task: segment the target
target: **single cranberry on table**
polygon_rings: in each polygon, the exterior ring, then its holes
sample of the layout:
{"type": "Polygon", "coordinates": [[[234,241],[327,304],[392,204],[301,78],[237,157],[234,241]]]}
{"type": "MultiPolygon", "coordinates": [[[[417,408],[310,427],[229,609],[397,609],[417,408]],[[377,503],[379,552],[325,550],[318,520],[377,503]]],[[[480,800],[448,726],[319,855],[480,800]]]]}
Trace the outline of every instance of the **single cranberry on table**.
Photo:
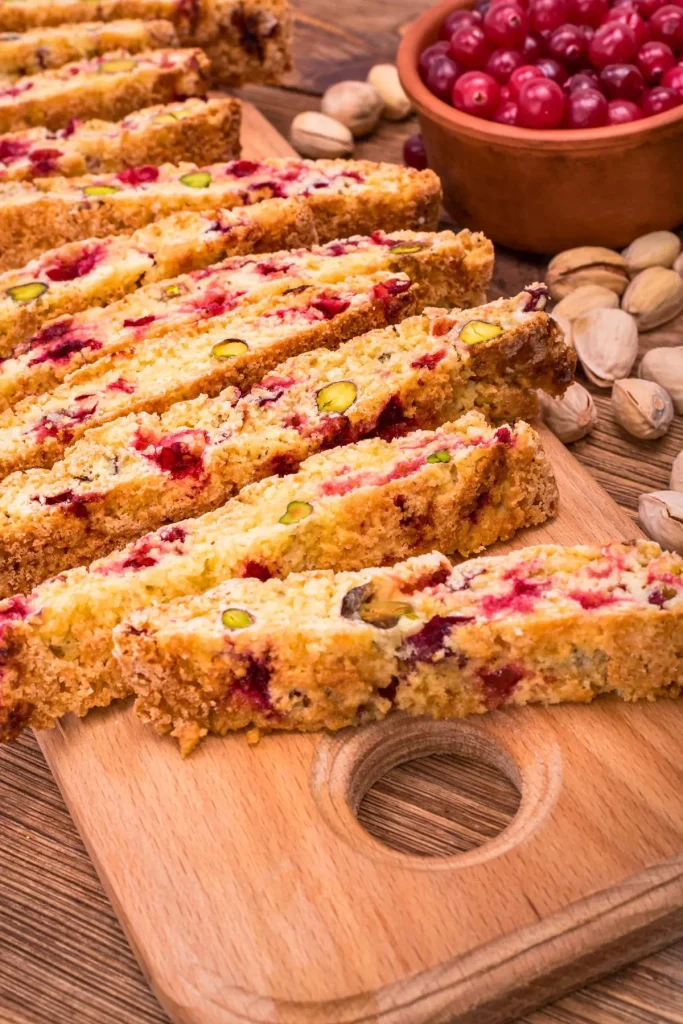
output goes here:
{"type": "Polygon", "coordinates": [[[563,85],[569,77],[569,71],[558,61],[550,57],[541,59],[536,62],[536,67],[542,72],[545,77],[555,82],[559,85],[563,85]]]}
{"type": "Polygon", "coordinates": [[[625,3],[617,7],[612,7],[608,12],[603,23],[611,23],[615,22],[628,25],[633,31],[636,39],[637,46],[639,47],[649,40],[649,30],[645,21],[638,12],[634,6],[625,3]]]}
{"type": "Polygon", "coordinates": [[[642,119],[643,115],[641,108],[635,103],[629,100],[621,99],[611,100],[608,104],[608,124],[613,125],[619,125],[642,119]]]}
{"type": "Polygon", "coordinates": [[[641,105],[643,113],[646,117],[655,115],[673,109],[683,103],[683,97],[672,89],[662,86],[656,86],[646,93],[641,105]]]}
{"type": "Polygon", "coordinates": [[[445,102],[450,103],[454,84],[464,69],[459,66],[447,56],[443,56],[433,61],[425,79],[425,84],[432,94],[445,102]]]}
{"type": "Polygon", "coordinates": [[[636,66],[631,64],[611,64],[602,69],[600,76],[600,85],[607,99],[623,98],[637,102],[645,90],[645,82],[642,74],[636,66]]]}
{"type": "Polygon", "coordinates": [[[545,45],[538,37],[531,35],[527,35],[522,46],[522,54],[524,58],[524,62],[528,64],[541,57],[545,51],[545,45]]]}
{"type": "Polygon", "coordinates": [[[593,90],[579,90],[570,94],[567,99],[564,121],[564,126],[573,129],[583,129],[601,127],[608,123],[608,103],[604,95],[594,88],[593,90]]]}
{"type": "Polygon", "coordinates": [[[492,120],[498,123],[512,126],[516,126],[518,122],[518,108],[516,103],[510,99],[500,104],[492,120]]]}
{"type": "Polygon", "coordinates": [[[493,77],[502,85],[506,83],[513,71],[523,66],[525,62],[523,57],[520,51],[507,49],[499,49],[492,52],[485,66],[485,71],[493,77]]]}
{"type": "Polygon", "coordinates": [[[492,76],[481,71],[469,71],[462,75],[455,84],[452,98],[453,106],[460,111],[485,119],[489,119],[493,117],[500,103],[500,87],[492,76]]]}
{"type": "Polygon", "coordinates": [[[452,35],[459,28],[482,23],[482,14],[475,10],[457,10],[451,12],[446,18],[441,28],[440,35],[440,39],[449,42],[452,35]]]}
{"type": "Polygon", "coordinates": [[[567,93],[582,89],[600,89],[599,77],[595,71],[591,69],[585,69],[584,71],[578,72],[570,77],[563,85],[564,91],[567,93]]]}
{"type": "Polygon", "coordinates": [[[537,33],[544,31],[552,31],[568,21],[568,5],[566,0],[530,0],[528,11],[529,23],[532,30],[537,33]]]}
{"type": "Polygon", "coordinates": [[[650,34],[652,39],[667,43],[676,54],[683,49],[683,8],[672,4],[668,4],[656,10],[649,23],[650,34]]]}
{"type": "Polygon", "coordinates": [[[509,49],[514,49],[522,45],[527,34],[527,17],[525,11],[516,3],[510,2],[506,3],[498,3],[490,7],[484,18],[483,29],[486,37],[492,45],[509,49]]]}
{"type": "Polygon", "coordinates": [[[482,69],[486,62],[492,50],[491,44],[487,40],[481,27],[474,25],[459,29],[451,36],[449,55],[454,61],[471,69],[482,69]]]}
{"type": "Polygon", "coordinates": [[[540,79],[545,77],[540,68],[532,65],[524,65],[512,73],[508,81],[507,86],[510,90],[511,98],[517,102],[520,89],[527,81],[535,79],[540,79]]]}
{"type": "Polygon", "coordinates": [[[406,138],[403,148],[403,158],[406,165],[417,170],[425,170],[428,166],[427,156],[422,135],[416,134],[406,138]]]}
{"type": "Polygon", "coordinates": [[[418,64],[418,69],[422,80],[425,81],[429,69],[434,61],[441,57],[447,56],[449,51],[450,41],[440,41],[423,50],[419,57],[418,64]]]}
{"type": "Polygon", "coordinates": [[[659,83],[663,75],[667,70],[675,65],[676,59],[672,49],[665,43],[658,41],[652,41],[643,45],[637,55],[636,62],[643,75],[647,85],[655,85],[659,83]]]}
{"type": "Polygon", "coordinates": [[[634,32],[628,25],[613,22],[603,24],[595,33],[589,43],[588,54],[591,64],[600,70],[609,64],[631,62],[636,55],[638,49],[634,32]]]}
{"type": "Polygon", "coordinates": [[[518,110],[518,122],[521,127],[540,129],[551,129],[559,127],[563,118],[565,107],[565,98],[562,90],[557,83],[544,77],[530,80],[524,83],[519,91],[518,110]]]}
{"type": "Polygon", "coordinates": [[[666,72],[662,79],[662,85],[673,90],[683,97],[683,64],[678,64],[666,72]]]}
{"type": "Polygon", "coordinates": [[[609,4],[608,0],[569,0],[568,5],[568,20],[573,24],[590,26],[595,29],[601,24],[603,19],[609,10],[609,4]]]}
{"type": "Polygon", "coordinates": [[[566,24],[561,26],[552,33],[548,43],[549,56],[558,61],[567,68],[577,68],[583,61],[587,53],[588,41],[580,27],[570,24],[566,24]]]}

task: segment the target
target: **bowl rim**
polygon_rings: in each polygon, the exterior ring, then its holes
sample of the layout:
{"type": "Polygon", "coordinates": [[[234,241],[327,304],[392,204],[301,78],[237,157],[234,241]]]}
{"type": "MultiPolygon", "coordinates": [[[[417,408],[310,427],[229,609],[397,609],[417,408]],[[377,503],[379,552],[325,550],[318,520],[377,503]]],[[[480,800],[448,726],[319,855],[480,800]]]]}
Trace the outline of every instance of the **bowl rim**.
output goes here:
{"type": "Polygon", "coordinates": [[[628,142],[637,137],[677,128],[683,121],[683,104],[669,111],[623,125],[612,125],[588,129],[532,129],[505,125],[458,111],[431,93],[421,79],[418,68],[418,58],[423,49],[438,39],[438,30],[445,17],[453,10],[472,6],[472,0],[442,0],[410,24],[403,35],[397,54],[397,65],[403,86],[418,112],[438,122],[445,128],[456,129],[462,134],[485,141],[496,141],[507,145],[563,150],[579,147],[583,149],[604,148],[606,143],[628,142]]]}

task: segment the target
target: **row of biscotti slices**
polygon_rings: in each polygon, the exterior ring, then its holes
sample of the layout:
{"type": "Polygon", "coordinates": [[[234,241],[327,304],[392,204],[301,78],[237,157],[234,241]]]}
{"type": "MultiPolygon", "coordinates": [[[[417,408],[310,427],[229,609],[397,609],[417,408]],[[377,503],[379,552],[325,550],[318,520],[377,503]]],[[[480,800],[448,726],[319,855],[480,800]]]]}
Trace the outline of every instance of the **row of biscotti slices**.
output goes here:
{"type": "Polygon", "coordinates": [[[0,183],[54,176],[70,177],[99,172],[118,172],[141,165],[157,165],[171,161],[177,162],[202,160],[208,163],[237,158],[240,154],[240,134],[241,105],[238,100],[228,97],[216,97],[206,100],[194,97],[188,99],[141,109],[116,122],[99,120],[73,121],[65,128],[54,131],[42,126],[0,136],[0,183]]]}
{"type": "Polygon", "coordinates": [[[7,133],[42,125],[50,129],[64,129],[73,118],[91,118],[106,117],[117,120],[144,106],[169,102],[183,96],[203,96],[207,93],[209,78],[208,60],[200,49],[162,49],[143,52],[132,56],[124,50],[117,50],[99,57],[66,65],[61,68],[22,78],[0,88],[0,133],[7,133]]]}
{"type": "MultiPolygon", "coordinates": [[[[292,65],[292,13],[287,0],[194,0],[190,3],[185,0],[98,0],[95,4],[90,0],[4,0],[0,7],[0,32],[18,33],[51,26],[73,26],[94,20],[109,22],[121,19],[166,20],[172,23],[183,46],[203,46],[210,61],[213,81],[221,85],[239,85],[248,82],[276,82],[292,65]]],[[[46,32],[42,44],[50,46],[51,38],[46,32]]]]}
{"type": "Polygon", "coordinates": [[[557,500],[555,480],[535,432],[526,423],[494,428],[478,413],[472,412],[455,424],[445,424],[434,432],[415,432],[391,442],[373,438],[310,457],[294,475],[253,483],[220,509],[160,530],[90,565],[59,574],[23,597],[16,596],[0,604],[0,738],[10,739],[25,726],[50,727],[58,716],[70,710],[81,714],[129,691],[113,657],[113,630],[133,611],[157,602],[202,592],[234,576],[267,577],[315,568],[349,569],[390,562],[437,547],[447,551],[471,552],[553,515],[557,500]]]}
{"type": "Polygon", "coordinates": [[[192,164],[145,166],[128,170],[124,175],[108,174],[71,178],[58,177],[0,185],[0,271],[22,265],[46,251],[69,241],[127,233],[180,210],[207,210],[247,206],[268,198],[305,197],[313,212],[320,241],[327,241],[356,233],[367,234],[378,228],[390,231],[406,228],[432,230],[437,226],[441,197],[440,180],[430,171],[420,172],[394,165],[366,161],[269,159],[258,161],[242,160],[202,167],[192,164]]]}
{"type": "Polygon", "coordinates": [[[492,258],[488,241],[465,232],[460,236],[448,231],[439,233],[419,232],[373,233],[306,249],[289,249],[261,254],[232,256],[213,266],[142,287],[111,305],[52,320],[29,339],[15,347],[0,367],[0,407],[15,404],[25,395],[36,396],[57,385],[81,366],[123,349],[133,352],[151,338],[202,333],[224,323],[229,313],[231,322],[271,295],[276,297],[309,283],[343,283],[347,278],[381,272],[404,273],[413,281],[418,308],[432,304],[467,306],[482,298],[491,273],[492,258]]]}
{"type": "MultiPolygon", "coordinates": [[[[160,336],[152,313],[129,319],[116,316],[117,305],[77,315],[87,319],[87,329],[71,331],[68,317],[63,330],[48,325],[38,336],[45,347],[28,349],[26,370],[37,387],[38,374],[90,348],[102,358],[71,373],[62,383],[42,395],[29,395],[0,415],[0,468],[5,474],[15,469],[50,465],[86,430],[131,412],[162,411],[178,401],[216,393],[229,384],[248,388],[286,357],[321,346],[332,348],[364,331],[395,322],[429,304],[449,302],[454,292],[468,296],[470,281],[460,262],[457,235],[447,238],[432,237],[431,242],[404,257],[411,276],[395,268],[395,246],[380,244],[338,252],[333,248],[234,259],[235,271],[217,279],[215,287],[184,304],[183,296],[170,296],[160,307],[176,313],[176,329],[160,336]]],[[[7,360],[2,366],[16,365],[20,360],[7,360]]]]}
{"type": "Polygon", "coordinates": [[[293,473],[304,459],[320,450],[376,435],[391,437],[416,428],[433,428],[474,408],[497,422],[531,418],[537,413],[536,387],[560,394],[570,379],[573,360],[555,323],[543,311],[525,310],[531,293],[525,292],[515,298],[447,315],[439,310],[350,340],[334,351],[319,349],[283,362],[243,398],[230,386],[213,399],[204,397],[172,406],[164,415],[137,414],[89,431],[50,469],[14,473],[0,487],[0,597],[26,591],[57,572],[92,561],[153,528],[214,509],[250,483],[272,474],[293,473]]]}
{"type": "Polygon", "coordinates": [[[592,701],[599,694],[615,692],[627,700],[678,695],[683,687],[683,560],[646,541],[631,546],[615,543],[600,547],[533,546],[503,556],[476,558],[454,567],[437,552],[393,566],[351,573],[313,572],[288,576],[284,581],[231,580],[208,592],[136,613],[114,633],[121,673],[138,695],[136,710],[161,733],[172,731],[186,755],[208,731],[222,733],[252,725],[266,731],[336,729],[382,718],[393,709],[444,718],[484,712],[503,705],[592,701]]]}

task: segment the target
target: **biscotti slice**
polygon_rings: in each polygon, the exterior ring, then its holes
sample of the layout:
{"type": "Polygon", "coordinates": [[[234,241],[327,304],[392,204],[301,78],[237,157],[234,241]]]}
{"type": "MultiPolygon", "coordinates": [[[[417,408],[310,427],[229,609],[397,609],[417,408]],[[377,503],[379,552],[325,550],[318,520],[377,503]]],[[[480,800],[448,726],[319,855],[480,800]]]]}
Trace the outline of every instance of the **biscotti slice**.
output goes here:
{"type": "MultiPolygon", "coordinates": [[[[0,491],[0,598],[27,591],[55,573],[87,563],[161,525],[203,513],[222,504],[243,487],[268,475],[292,473],[306,457],[335,445],[348,444],[372,434],[391,438],[417,428],[431,428],[474,408],[499,421],[533,417],[538,410],[535,387],[471,378],[469,354],[430,335],[428,318],[416,317],[348,341],[335,351],[319,349],[282,362],[243,399],[230,386],[213,399],[204,397],[174,405],[164,415],[137,414],[88,431],[50,470],[35,469],[6,476],[0,491]]],[[[495,340],[504,353],[517,343],[520,332],[537,333],[543,322],[549,338],[554,325],[544,314],[525,313],[495,340]]],[[[462,319],[479,320],[481,309],[464,312],[462,319]]],[[[508,309],[514,312],[517,300],[508,300],[508,309]]]]}
{"type": "Polygon", "coordinates": [[[129,232],[182,209],[201,210],[247,206],[267,198],[305,197],[313,212],[321,242],[379,230],[432,230],[437,226],[441,196],[439,179],[430,171],[419,171],[390,164],[377,164],[366,161],[271,159],[259,161],[242,160],[202,167],[188,163],[130,172],[124,180],[112,173],[73,178],[50,178],[0,185],[0,270],[20,266],[44,251],[74,240],[129,232]]]}
{"type": "MultiPolygon", "coordinates": [[[[141,288],[112,305],[50,322],[30,339],[15,348],[10,359],[0,365],[0,405],[15,404],[24,395],[37,395],[55,386],[83,363],[92,362],[113,351],[137,345],[146,339],[179,331],[203,331],[212,327],[216,317],[247,307],[269,295],[313,281],[337,283],[351,277],[390,270],[407,273],[415,285],[419,309],[432,303],[471,306],[482,294],[483,270],[477,249],[470,260],[472,236],[465,231],[462,239],[449,231],[438,233],[398,232],[390,236],[382,232],[308,249],[286,250],[261,256],[234,256],[209,268],[141,288]]],[[[98,252],[98,242],[93,240],[91,252],[98,252]]],[[[488,252],[488,242],[482,241],[481,248],[488,252]]]]}
{"type": "MultiPolygon", "coordinates": [[[[0,274],[0,357],[7,359],[20,344],[31,339],[45,321],[93,307],[105,306],[142,287],[210,265],[229,256],[313,246],[317,240],[313,216],[304,199],[296,198],[283,200],[275,199],[231,211],[182,212],[160,220],[129,235],[73,242],[47,252],[24,267],[0,274]]],[[[20,365],[12,361],[0,365],[0,382],[4,364],[6,377],[22,372],[20,365]]],[[[40,348],[40,343],[34,341],[34,348],[40,348]]]]}
{"type": "Polygon", "coordinates": [[[13,132],[41,124],[53,130],[66,127],[72,119],[106,117],[117,120],[137,109],[157,103],[164,103],[186,96],[203,96],[208,88],[209,67],[207,59],[200,49],[147,50],[132,57],[124,50],[116,50],[96,58],[64,65],[57,69],[22,78],[0,90],[0,133],[13,132]]]}
{"type": "Polygon", "coordinates": [[[207,332],[151,338],[133,348],[116,352],[78,370],[51,392],[24,400],[0,416],[0,473],[6,474],[16,469],[50,465],[88,429],[135,411],[163,411],[176,402],[206,394],[214,395],[230,383],[246,390],[286,357],[318,347],[333,348],[363,331],[397,321],[414,312],[416,304],[413,284],[406,276],[381,273],[366,277],[350,278],[342,285],[312,284],[288,288],[288,278],[283,281],[283,293],[278,297],[271,295],[237,314],[216,318],[216,326],[207,332]]]}
{"type": "Polygon", "coordinates": [[[97,172],[118,172],[129,168],[160,164],[170,161],[220,161],[238,157],[240,153],[241,104],[236,98],[214,97],[207,100],[192,96],[186,100],[146,107],[116,122],[97,120],[73,121],[65,128],[54,130],[38,127],[0,136],[0,183],[54,176],[74,177],[97,172]]]}
{"type": "Polygon", "coordinates": [[[477,558],[453,568],[441,554],[433,553],[390,568],[339,574],[320,572],[293,575],[282,581],[232,580],[205,594],[138,612],[116,632],[116,649],[124,675],[138,691],[137,712],[161,733],[172,730],[187,754],[207,731],[220,733],[250,725],[269,731],[335,729],[383,718],[391,709],[439,718],[464,716],[511,704],[589,702],[601,693],[616,693],[626,700],[678,695],[683,683],[683,560],[649,542],[588,547],[531,546],[506,556],[477,558]]]}
{"type": "Polygon", "coordinates": [[[26,596],[0,604],[1,649],[0,654],[0,736],[28,723],[43,728],[68,709],[81,713],[129,690],[113,658],[112,631],[131,611],[154,602],[203,591],[231,576],[269,577],[312,568],[353,568],[396,560],[435,547],[466,554],[510,535],[524,525],[541,522],[555,511],[557,496],[553,475],[535,432],[524,423],[494,429],[480,414],[471,413],[456,424],[447,424],[433,432],[416,432],[390,442],[374,438],[313,456],[291,477],[267,479],[246,488],[221,509],[150,534],[105,559],[54,577],[26,596]]]}
{"type": "Polygon", "coordinates": [[[12,77],[28,76],[121,49],[131,54],[146,50],[177,47],[180,42],[172,22],[161,20],[144,21],[129,19],[110,22],[91,22],[30,30],[24,34],[6,33],[0,35],[0,69],[4,75],[12,77]]]}

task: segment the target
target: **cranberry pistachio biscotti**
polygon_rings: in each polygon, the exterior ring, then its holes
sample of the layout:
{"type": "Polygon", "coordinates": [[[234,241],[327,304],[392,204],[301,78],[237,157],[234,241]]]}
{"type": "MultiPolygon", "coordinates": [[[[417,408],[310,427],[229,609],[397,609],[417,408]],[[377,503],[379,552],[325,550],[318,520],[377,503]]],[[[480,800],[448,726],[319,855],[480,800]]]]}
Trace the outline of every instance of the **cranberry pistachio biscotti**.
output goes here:
{"type": "Polygon", "coordinates": [[[389,231],[405,229],[432,230],[437,226],[441,197],[440,180],[431,172],[366,161],[273,159],[258,161],[240,160],[200,167],[193,163],[131,169],[123,176],[112,174],[91,175],[79,178],[50,178],[0,185],[0,270],[20,266],[45,251],[70,241],[129,232],[180,210],[204,210],[245,206],[270,198],[305,197],[313,212],[321,242],[358,234],[369,234],[378,229],[389,231]]]}
{"type": "Polygon", "coordinates": [[[54,577],[27,595],[0,603],[0,736],[8,739],[25,725],[46,727],[67,710],[83,713],[129,691],[112,655],[113,629],[136,608],[205,590],[232,576],[280,576],[310,568],[355,568],[393,561],[435,546],[467,555],[527,525],[541,522],[555,512],[557,493],[552,471],[534,431],[524,423],[494,429],[480,414],[471,413],[456,424],[446,424],[433,432],[416,432],[390,442],[374,438],[313,456],[292,477],[272,478],[250,485],[223,507],[199,518],[164,528],[101,560],[54,577]]]}
{"type": "MultiPolygon", "coordinates": [[[[394,328],[385,328],[350,340],[333,352],[319,349],[282,362],[243,399],[231,386],[216,396],[177,404],[161,415],[137,414],[86,432],[51,469],[19,472],[6,477],[0,489],[0,598],[29,590],[48,577],[77,565],[84,565],[154,528],[217,508],[245,486],[266,476],[293,473],[304,459],[318,451],[373,435],[392,437],[420,428],[433,428],[474,408],[496,421],[533,417],[537,411],[537,387],[549,383],[548,359],[537,358],[542,345],[551,351],[556,328],[552,320],[539,312],[518,313],[519,297],[460,313],[457,323],[480,323],[495,314],[507,327],[491,342],[499,351],[499,374],[492,378],[473,377],[469,349],[447,338],[430,334],[428,317],[409,318],[394,328]],[[514,349],[516,375],[500,383],[514,349]]],[[[559,347],[553,356],[556,367],[562,361],[559,347]]]]}
{"type": "Polygon", "coordinates": [[[683,686],[683,560],[649,542],[591,547],[532,546],[504,556],[476,558],[454,568],[437,552],[388,568],[338,574],[322,572],[293,575],[282,581],[232,580],[205,594],[140,611],[116,631],[116,650],[123,672],[138,692],[137,711],[161,733],[171,731],[187,754],[208,731],[220,733],[250,725],[263,729],[336,729],[382,718],[394,708],[417,716],[460,717],[505,705],[593,700],[598,694],[615,692],[626,700],[678,694],[683,686]]]}
{"type": "MultiPolygon", "coordinates": [[[[5,369],[5,381],[21,372],[19,361],[25,354],[27,366],[41,353],[49,353],[49,336],[40,341],[38,330],[49,319],[61,325],[66,321],[56,319],[93,307],[105,306],[145,286],[205,267],[231,256],[313,247],[317,241],[314,218],[304,199],[275,199],[230,211],[182,212],[160,220],[129,235],[73,242],[47,252],[23,267],[0,274],[0,359],[14,358],[0,366],[0,380],[5,369]],[[18,348],[25,342],[29,343],[24,350],[18,348]]],[[[64,376],[78,365],[60,362],[59,376],[64,376]]],[[[169,282],[171,301],[175,289],[169,282]]]]}
{"type": "MultiPolygon", "coordinates": [[[[50,322],[35,335],[14,349],[11,357],[0,366],[0,404],[15,404],[24,395],[36,395],[52,388],[82,365],[124,348],[132,348],[151,337],[182,331],[200,332],[211,328],[219,316],[248,307],[268,296],[313,281],[339,283],[349,277],[387,271],[406,273],[413,280],[419,309],[431,304],[468,306],[482,299],[491,268],[488,240],[481,239],[481,245],[468,231],[457,237],[454,233],[397,232],[391,235],[376,231],[371,237],[361,236],[316,247],[257,255],[234,256],[208,268],[140,288],[114,304],[50,322]]],[[[98,243],[93,240],[91,252],[98,253],[98,243]]]]}
{"type": "Polygon", "coordinates": [[[134,167],[157,165],[170,161],[219,161],[239,157],[241,106],[238,100],[228,97],[216,97],[206,100],[192,96],[186,100],[143,108],[117,122],[97,120],[73,121],[65,128],[54,130],[38,127],[0,136],[0,183],[54,176],[74,177],[97,172],[115,172],[134,167]]]}
{"type": "Polygon", "coordinates": [[[0,69],[3,75],[14,77],[28,76],[121,49],[131,54],[146,50],[177,47],[180,43],[172,22],[161,20],[144,21],[128,19],[109,22],[91,22],[30,30],[23,34],[9,33],[0,34],[0,69]]]}
{"type": "Polygon", "coordinates": [[[202,96],[207,92],[209,71],[207,58],[200,49],[168,49],[148,51],[132,56],[120,49],[99,57],[65,65],[61,68],[26,77],[0,89],[0,133],[8,133],[42,124],[52,130],[66,127],[72,119],[107,117],[116,120],[142,107],[168,102],[186,96],[202,96]]]}

